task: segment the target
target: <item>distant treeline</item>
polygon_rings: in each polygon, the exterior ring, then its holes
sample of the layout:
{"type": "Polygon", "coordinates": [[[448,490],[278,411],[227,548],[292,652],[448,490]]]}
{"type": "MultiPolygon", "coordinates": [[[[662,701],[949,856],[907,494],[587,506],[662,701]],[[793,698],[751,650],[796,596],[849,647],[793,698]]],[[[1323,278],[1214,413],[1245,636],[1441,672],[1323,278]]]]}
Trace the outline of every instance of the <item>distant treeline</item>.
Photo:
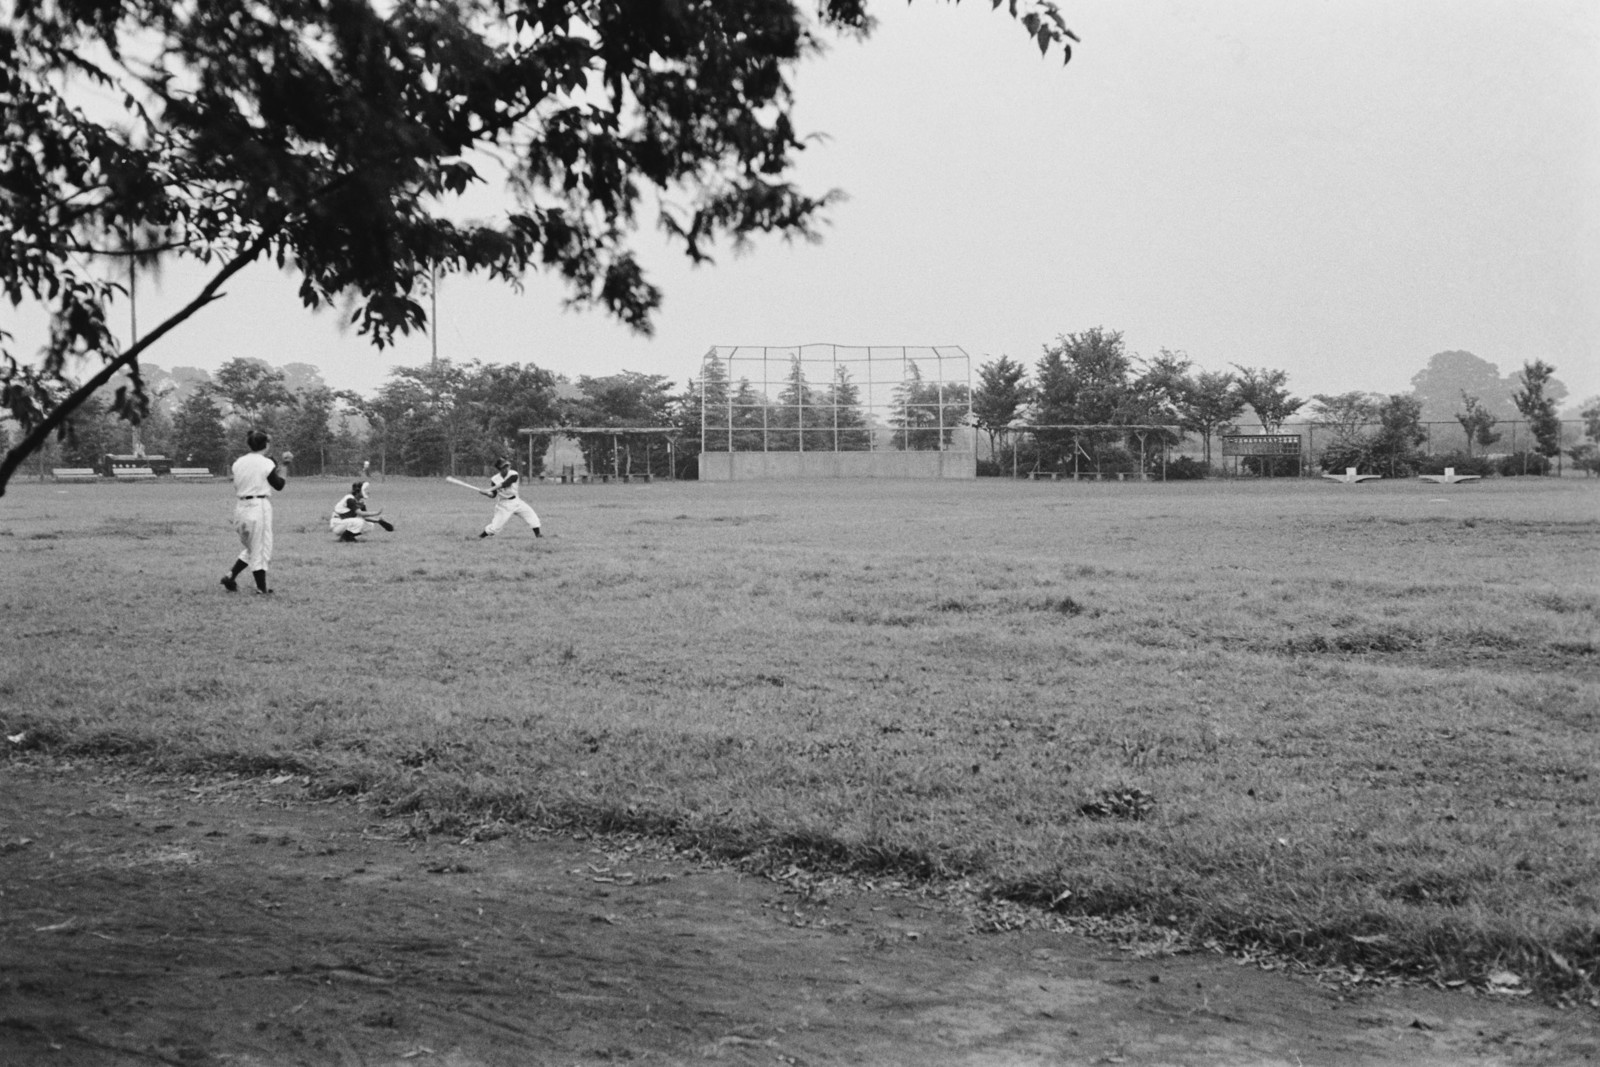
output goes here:
{"type": "MultiPolygon", "coordinates": [[[[569,426],[600,429],[573,436],[589,471],[693,478],[699,450],[947,449],[963,422],[987,438],[986,461],[1001,470],[1149,470],[1189,440],[1199,445],[1201,472],[1212,468],[1211,443],[1222,434],[1276,432],[1291,421],[1314,428],[1318,448],[1303,459],[1335,471],[1354,466],[1390,473],[1413,473],[1428,464],[1429,422],[1455,422],[1461,427],[1459,460],[1505,452],[1504,431],[1514,423],[1522,430],[1515,451],[1548,460],[1566,454],[1579,467],[1600,469],[1600,397],[1581,405],[1579,420],[1563,427],[1555,408],[1567,391],[1544,361],[1530,361],[1512,378],[1468,352],[1438,352],[1412,380],[1412,392],[1291,395],[1285,371],[1235,365],[1224,371],[1199,370],[1185,354],[1164,349],[1148,360],[1126,352],[1121,333],[1098,328],[1057,337],[1031,369],[1003,355],[978,367],[972,387],[928,384],[913,376],[896,388],[892,407],[880,412],[863,406],[858,389],[842,371],[825,384],[806,381],[799,362],[773,397],[729,375],[716,359],[680,388],[664,376],[629,372],[570,380],[533,365],[448,361],[395,369],[372,395],[329,388],[314,365],[233,358],[216,371],[143,365],[140,371],[154,402],[136,427],[95,396],[38,459],[41,466],[95,466],[104,454],[142,451],[166,456],[183,465],[223,469],[243,450],[247,429],[260,426],[273,435],[275,450],[293,450],[295,474],[349,474],[368,462],[376,472],[424,476],[481,472],[501,453],[515,457],[534,475],[541,473],[551,438],[519,434],[523,428],[569,426]],[[1036,428],[1168,426],[1170,430],[1036,428]],[[626,432],[642,427],[674,429],[672,434],[626,432]]],[[[0,448],[10,435],[0,423],[0,448]]]]}

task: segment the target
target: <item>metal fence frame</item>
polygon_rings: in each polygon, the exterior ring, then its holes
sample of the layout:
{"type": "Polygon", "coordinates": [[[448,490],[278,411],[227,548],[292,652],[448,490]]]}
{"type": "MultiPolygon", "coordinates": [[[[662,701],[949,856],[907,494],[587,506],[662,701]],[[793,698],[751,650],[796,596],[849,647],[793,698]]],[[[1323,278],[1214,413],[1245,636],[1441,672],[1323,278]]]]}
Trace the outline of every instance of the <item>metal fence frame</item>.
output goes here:
{"type": "Polygon", "coordinates": [[[954,432],[971,427],[971,357],[959,346],[862,346],[818,343],[793,346],[713,346],[702,359],[699,381],[701,452],[763,451],[770,452],[840,451],[840,433],[865,432],[870,446],[862,451],[879,451],[880,435],[903,435],[902,451],[919,451],[909,447],[913,432],[936,431],[941,451],[976,452],[974,436],[954,432]],[[828,386],[837,380],[838,369],[854,365],[865,366],[865,380],[852,383],[866,392],[861,407],[866,425],[859,427],[840,427],[838,404],[795,404],[795,427],[772,427],[767,416],[779,406],[772,401],[789,385],[789,370],[797,359],[805,366],[829,366],[828,386]],[[937,401],[917,405],[885,403],[880,397],[905,385],[914,365],[921,381],[937,389],[937,401]],[[720,412],[708,406],[705,366],[713,359],[720,361],[726,374],[727,398],[720,412]],[[741,407],[761,410],[761,449],[735,449],[736,434],[755,432],[758,428],[741,424],[734,415],[741,407]],[[832,430],[833,449],[806,449],[807,434],[832,430]],[[748,382],[762,400],[745,406],[735,403],[737,382],[748,382]],[[936,421],[926,427],[912,427],[911,407],[933,409],[936,421]],[[832,412],[831,425],[806,426],[806,412],[832,412]],[[876,376],[873,370],[888,364],[899,369],[893,377],[876,376]],[[945,389],[959,384],[966,396],[947,400],[945,389]],[[759,365],[760,376],[737,374],[736,367],[759,365]],[[725,448],[709,448],[709,435],[725,436],[725,448]],[[793,433],[795,447],[783,447],[781,437],[793,433]],[[904,425],[894,429],[888,420],[897,414],[904,425]],[[931,378],[921,373],[930,363],[937,371],[931,378]],[[962,410],[959,415],[947,419],[952,407],[962,410]],[[782,367],[783,373],[773,374],[773,367],[782,367]]]}
{"type": "MultiPolygon", "coordinates": [[[[1302,477],[1316,477],[1315,465],[1321,450],[1340,436],[1331,423],[1312,420],[1285,423],[1273,431],[1274,435],[1300,435],[1302,443],[1298,456],[1302,477]]],[[[1428,420],[1420,424],[1429,435],[1421,448],[1422,454],[1429,456],[1465,450],[1466,432],[1457,420],[1428,420]]],[[[1474,446],[1473,455],[1497,457],[1529,450],[1536,443],[1526,420],[1502,420],[1494,428],[1503,435],[1501,440],[1491,447],[1474,446]]],[[[1560,419],[1563,451],[1587,440],[1584,419],[1560,419]]],[[[1204,442],[1195,435],[1188,435],[1169,450],[1170,455],[1200,460],[1205,456],[1204,442]]],[[[1217,463],[1223,457],[1221,446],[1222,438],[1233,434],[1212,434],[1212,469],[1225,470],[1227,466],[1217,463]]],[[[1371,433],[1380,427],[1380,423],[1361,423],[1352,428],[1359,433],[1371,433]]],[[[980,452],[980,459],[1002,461],[1004,457],[989,450],[986,443],[980,452]]],[[[1245,435],[1266,433],[1257,427],[1243,428],[1245,435]]]]}

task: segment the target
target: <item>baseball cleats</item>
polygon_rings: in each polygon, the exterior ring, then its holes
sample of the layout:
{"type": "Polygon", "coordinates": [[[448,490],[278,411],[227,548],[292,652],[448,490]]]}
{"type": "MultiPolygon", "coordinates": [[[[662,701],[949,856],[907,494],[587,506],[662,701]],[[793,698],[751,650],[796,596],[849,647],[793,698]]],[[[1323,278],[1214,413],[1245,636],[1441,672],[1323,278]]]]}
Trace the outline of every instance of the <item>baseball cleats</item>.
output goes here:
{"type": "Polygon", "coordinates": [[[355,542],[357,539],[356,535],[347,530],[341,532],[339,535],[339,541],[347,543],[355,542]]]}
{"type": "Polygon", "coordinates": [[[253,591],[257,595],[272,595],[275,590],[258,588],[253,591]]]}
{"type": "Polygon", "coordinates": [[[237,593],[239,589],[237,582],[232,576],[224,576],[220,583],[227,592],[233,593],[237,593]]]}

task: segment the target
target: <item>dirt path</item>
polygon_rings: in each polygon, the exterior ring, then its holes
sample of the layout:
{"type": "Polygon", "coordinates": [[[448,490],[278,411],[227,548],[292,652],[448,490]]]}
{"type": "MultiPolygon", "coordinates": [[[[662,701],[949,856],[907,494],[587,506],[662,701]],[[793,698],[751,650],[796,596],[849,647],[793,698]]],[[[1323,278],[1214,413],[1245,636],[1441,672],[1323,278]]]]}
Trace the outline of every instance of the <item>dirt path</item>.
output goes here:
{"type": "Polygon", "coordinates": [[[1592,1012],[1556,1012],[1525,1000],[1411,989],[1353,992],[1203,954],[1150,959],[1050,929],[976,934],[970,913],[908,893],[840,891],[823,900],[780,883],[699,865],[628,841],[509,836],[481,844],[406,840],[352,803],[307,802],[294,782],[211,784],[130,778],[100,768],[0,763],[0,1062],[8,1065],[215,1064],[553,1065],[619,1063],[836,1064],[1184,1064],[1188,1065],[1600,1063],[1600,1019],[1592,1012]]]}

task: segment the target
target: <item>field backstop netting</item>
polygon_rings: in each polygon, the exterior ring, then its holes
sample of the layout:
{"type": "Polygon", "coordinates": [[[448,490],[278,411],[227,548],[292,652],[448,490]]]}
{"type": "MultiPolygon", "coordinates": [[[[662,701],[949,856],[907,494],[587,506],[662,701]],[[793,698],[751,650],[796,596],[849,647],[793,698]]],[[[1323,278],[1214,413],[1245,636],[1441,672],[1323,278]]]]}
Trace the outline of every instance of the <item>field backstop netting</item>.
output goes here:
{"type": "Polygon", "coordinates": [[[971,368],[969,355],[958,346],[855,346],[814,344],[797,346],[715,346],[703,357],[699,381],[701,448],[699,477],[704,480],[804,477],[972,478],[976,476],[976,439],[971,417],[971,368]]]}

